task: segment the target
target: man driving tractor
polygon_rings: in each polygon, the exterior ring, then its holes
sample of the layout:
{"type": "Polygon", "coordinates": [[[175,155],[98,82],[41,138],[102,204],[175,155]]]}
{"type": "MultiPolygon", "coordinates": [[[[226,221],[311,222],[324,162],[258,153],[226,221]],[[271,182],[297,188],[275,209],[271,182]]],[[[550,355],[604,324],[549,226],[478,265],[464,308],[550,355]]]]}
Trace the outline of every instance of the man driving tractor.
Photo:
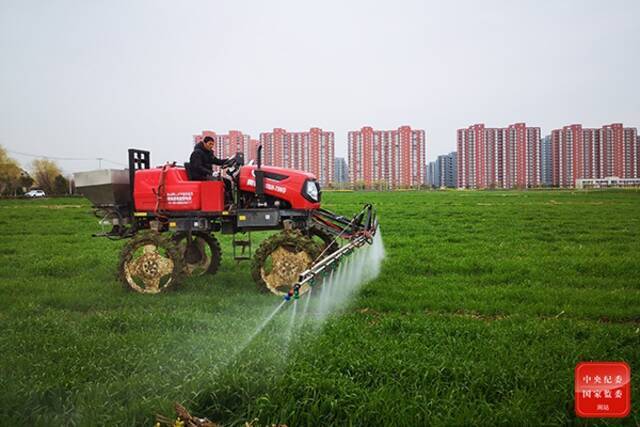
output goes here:
{"type": "Polygon", "coordinates": [[[211,136],[206,136],[204,140],[195,145],[194,149],[190,157],[190,162],[187,171],[190,180],[202,181],[211,180],[213,172],[212,167],[213,165],[224,166],[230,166],[234,159],[218,159],[213,152],[215,141],[211,136]]]}
{"type": "MultiPolygon", "coordinates": [[[[190,180],[197,181],[217,180],[213,175],[212,165],[227,167],[232,167],[236,162],[234,158],[218,159],[213,153],[215,141],[211,136],[206,136],[202,141],[195,145],[194,149],[190,157],[190,162],[186,166],[187,173],[190,180]]],[[[232,202],[232,183],[227,179],[223,179],[225,190],[225,205],[232,202]]]]}

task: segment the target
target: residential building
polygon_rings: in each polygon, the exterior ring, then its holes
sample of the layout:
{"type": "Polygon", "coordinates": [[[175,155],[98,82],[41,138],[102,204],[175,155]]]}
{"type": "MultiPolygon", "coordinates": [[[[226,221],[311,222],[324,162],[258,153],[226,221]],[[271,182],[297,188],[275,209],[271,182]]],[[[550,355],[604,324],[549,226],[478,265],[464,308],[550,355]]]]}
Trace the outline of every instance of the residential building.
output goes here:
{"type": "Polygon", "coordinates": [[[620,123],[614,123],[616,124],[604,125],[601,130],[600,162],[601,174],[604,178],[611,176],[623,178],[634,178],[638,177],[638,163],[639,159],[637,141],[637,128],[626,128],[620,123]]]}
{"type": "Polygon", "coordinates": [[[432,188],[440,188],[440,179],[439,164],[437,161],[433,161],[426,164],[425,177],[425,185],[432,188]]]}
{"type": "Polygon", "coordinates": [[[552,186],[552,167],[551,160],[552,162],[551,151],[551,135],[548,135],[541,139],[540,144],[540,173],[541,185],[546,186],[552,186]]]}
{"type": "Polygon", "coordinates": [[[437,167],[436,171],[438,174],[438,187],[457,188],[457,154],[455,151],[448,154],[438,156],[436,163],[437,167]]]}
{"type": "Polygon", "coordinates": [[[629,178],[638,178],[640,170],[639,161],[640,161],[637,130],[633,128],[624,127],[620,122],[609,125],[605,125],[600,128],[584,128],[579,124],[567,125],[560,129],[553,130],[551,134],[551,163],[552,185],[561,188],[574,188],[578,179],[604,179],[608,177],[629,178]]]}
{"type": "Polygon", "coordinates": [[[408,126],[402,126],[395,130],[375,130],[371,127],[366,126],[358,130],[348,132],[348,157],[350,182],[355,186],[363,186],[367,188],[383,188],[420,187],[424,182],[424,169],[426,153],[426,138],[424,130],[416,130],[408,126]]]}
{"type": "Polygon", "coordinates": [[[319,128],[312,128],[308,131],[298,132],[289,132],[281,128],[274,128],[272,132],[265,132],[260,134],[260,142],[263,146],[263,164],[306,171],[314,174],[321,185],[328,185],[332,182],[334,175],[334,132],[323,130],[319,128]]]}
{"type": "Polygon", "coordinates": [[[214,152],[215,156],[219,158],[227,158],[235,156],[237,152],[243,152],[245,164],[255,159],[257,147],[259,144],[257,140],[253,139],[248,135],[236,130],[231,130],[226,134],[217,134],[214,131],[206,130],[198,135],[194,135],[194,143],[198,143],[203,140],[207,135],[215,139],[214,152]]]}
{"type": "Polygon", "coordinates": [[[457,188],[530,188],[540,185],[540,127],[529,127],[524,123],[516,123],[503,128],[486,128],[484,124],[476,124],[464,129],[457,129],[457,188]]]}
{"type": "Polygon", "coordinates": [[[334,163],[334,183],[344,183],[348,182],[349,178],[348,171],[348,167],[347,163],[344,158],[340,157],[336,157],[334,163]]]}

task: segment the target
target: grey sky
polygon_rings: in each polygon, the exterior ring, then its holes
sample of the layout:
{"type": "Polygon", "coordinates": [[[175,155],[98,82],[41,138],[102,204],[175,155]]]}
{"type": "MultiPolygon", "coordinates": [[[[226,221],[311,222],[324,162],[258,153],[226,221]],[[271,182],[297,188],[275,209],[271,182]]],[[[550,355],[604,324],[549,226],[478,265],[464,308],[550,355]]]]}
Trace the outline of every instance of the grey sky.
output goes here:
{"type": "MultiPolygon", "coordinates": [[[[0,144],[9,150],[66,157],[101,157],[125,163],[127,147],[150,148],[154,165],[169,160],[183,161],[190,154],[192,135],[206,128],[221,132],[236,128],[255,136],[276,126],[299,131],[315,125],[336,132],[336,155],[346,154],[346,132],[366,125],[389,130],[406,123],[426,131],[428,159],[455,149],[455,129],[479,122],[496,127],[519,121],[542,127],[543,134],[556,127],[577,122],[592,127],[615,121],[631,126],[640,126],[640,1],[462,1],[454,2],[396,1],[381,2],[363,1],[52,1],[0,0],[0,144]]],[[[96,161],[60,161],[66,172],[96,168],[96,161]]],[[[25,165],[32,159],[12,154],[25,165]]]]}

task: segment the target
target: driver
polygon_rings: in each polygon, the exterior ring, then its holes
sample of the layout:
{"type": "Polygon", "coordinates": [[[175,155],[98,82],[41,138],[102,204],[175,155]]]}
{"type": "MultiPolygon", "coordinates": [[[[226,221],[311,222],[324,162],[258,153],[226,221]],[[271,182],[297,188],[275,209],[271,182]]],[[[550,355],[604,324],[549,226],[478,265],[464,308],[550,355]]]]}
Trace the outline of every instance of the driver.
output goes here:
{"type": "MultiPolygon", "coordinates": [[[[213,154],[214,144],[214,140],[211,136],[206,136],[203,141],[195,145],[194,149],[190,157],[187,173],[190,180],[203,181],[214,180],[212,166],[216,165],[224,167],[233,167],[236,163],[235,158],[219,159],[213,154]]],[[[233,204],[233,198],[232,183],[227,179],[223,179],[224,187],[224,193],[225,205],[229,203],[233,204]]]]}
{"type": "Polygon", "coordinates": [[[190,158],[188,174],[190,180],[195,180],[202,181],[212,179],[213,172],[212,167],[213,165],[224,166],[232,166],[234,160],[233,158],[225,159],[219,159],[213,154],[214,144],[214,139],[210,136],[206,136],[203,141],[196,144],[190,158]]]}

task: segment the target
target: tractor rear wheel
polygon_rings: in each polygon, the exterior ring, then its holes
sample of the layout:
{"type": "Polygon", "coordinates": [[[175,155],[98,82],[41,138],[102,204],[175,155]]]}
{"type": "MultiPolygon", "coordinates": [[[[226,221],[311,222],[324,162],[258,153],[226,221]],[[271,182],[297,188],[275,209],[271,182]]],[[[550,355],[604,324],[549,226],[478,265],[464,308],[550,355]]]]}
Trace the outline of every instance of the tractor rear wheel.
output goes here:
{"type": "Polygon", "coordinates": [[[286,231],[274,235],[264,240],[256,252],[252,264],[252,276],[259,289],[264,292],[270,292],[277,295],[285,295],[297,281],[300,274],[310,267],[319,253],[318,246],[309,238],[296,231],[286,231]]]}
{"type": "Polygon", "coordinates": [[[119,277],[126,289],[141,293],[154,294],[166,291],[177,286],[182,277],[183,271],[183,260],[176,244],[170,239],[154,232],[140,234],[135,237],[122,249],[119,267],[119,277]]]}
{"type": "Polygon", "coordinates": [[[200,276],[206,273],[212,275],[217,272],[221,261],[221,249],[218,240],[212,235],[201,232],[193,232],[189,242],[187,233],[182,232],[174,234],[173,240],[178,246],[179,250],[183,257],[184,273],[190,276],[200,276]]]}

